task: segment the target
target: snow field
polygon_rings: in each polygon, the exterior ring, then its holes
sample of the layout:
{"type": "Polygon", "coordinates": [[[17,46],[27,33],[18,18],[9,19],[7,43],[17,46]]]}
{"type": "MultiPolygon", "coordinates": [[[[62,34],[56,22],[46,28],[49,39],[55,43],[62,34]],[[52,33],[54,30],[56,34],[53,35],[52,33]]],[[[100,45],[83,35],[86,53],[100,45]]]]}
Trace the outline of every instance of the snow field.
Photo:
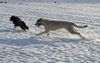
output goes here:
{"type": "Polygon", "coordinates": [[[100,61],[100,31],[99,33],[100,27],[99,27],[100,25],[100,5],[98,4],[63,4],[45,3],[46,4],[38,3],[30,3],[16,4],[8,3],[6,4],[0,4],[0,26],[0,63],[99,63],[100,61]],[[46,19],[56,20],[60,20],[73,22],[77,24],[78,25],[83,25],[87,24],[88,26],[88,27],[83,29],[75,28],[87,39],[83,39],[79,37],[76,35],[68,34],[70,33],[63,29],[51,32],[50,35],[50,37],[46,37],[45,35],[41,36],[36,36],[36,34],[41,32],[45,30],[44,29],[43,26],[39,27],[39,28],[34,25],[37,19],[39,18],[42,17],[46,19]],[[30,30],[26,32],[23,32],[19,27],[16,29],[13,28],[13,24],[9,21],[9,19],[11,15],[15,15],[18,16],[29,26],[30,30]]]}

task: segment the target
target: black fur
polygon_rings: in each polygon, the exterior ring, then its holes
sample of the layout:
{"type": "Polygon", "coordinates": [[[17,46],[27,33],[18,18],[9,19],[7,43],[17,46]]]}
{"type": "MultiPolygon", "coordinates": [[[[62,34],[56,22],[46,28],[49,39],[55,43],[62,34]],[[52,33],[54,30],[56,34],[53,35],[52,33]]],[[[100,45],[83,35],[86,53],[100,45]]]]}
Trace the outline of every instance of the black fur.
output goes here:
{"type": "Polygon", "coordinates": [[[29,27],[25,24],[26,23],[19,18],[20,17],[15,16],[11,16],[9,20],[13,22],[14,26],[15,29],[18,25],[22,30],[26,31],[26,28],[28,31],[29,27]]]}

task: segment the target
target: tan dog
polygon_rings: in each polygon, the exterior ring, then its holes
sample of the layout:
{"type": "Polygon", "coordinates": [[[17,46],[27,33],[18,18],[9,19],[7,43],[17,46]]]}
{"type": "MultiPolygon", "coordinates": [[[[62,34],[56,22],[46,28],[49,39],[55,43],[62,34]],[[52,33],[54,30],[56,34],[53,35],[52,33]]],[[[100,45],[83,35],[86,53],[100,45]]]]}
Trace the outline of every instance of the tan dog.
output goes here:
{"type": "Polygon", "coordinates": [[[64,28],[70,32],[72,34],[76,34],[80,36],[82,35],[74,29],[74,26],[79,28],[83,28],[87,27],[87,25],[83,26],[78,26],[75,24],[71,22],[57,21],[49,20],[40,18],[40,20],[39,18],[35,24],[36,25],[39,27],[41,25],[43,25],[45,29],[45,31],[38,34],[36,35],[39,35],[47,33],[47,36],[49,36],[49,32],[52,31],[57,30],[63,28],[64,28]]]}

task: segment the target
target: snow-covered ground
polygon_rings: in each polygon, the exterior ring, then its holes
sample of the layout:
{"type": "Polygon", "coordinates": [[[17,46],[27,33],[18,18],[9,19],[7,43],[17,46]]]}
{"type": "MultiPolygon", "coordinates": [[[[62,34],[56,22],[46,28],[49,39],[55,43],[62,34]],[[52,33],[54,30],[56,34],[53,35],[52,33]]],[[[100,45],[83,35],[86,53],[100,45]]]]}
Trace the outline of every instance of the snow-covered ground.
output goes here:
{"type": "Polygon", "coordinates": [[[100,3],[100,0],[16,0],[18,1],[14,0],[0,0],[1,1],[5,1],[9,3],[14,2],[12,3],[17,3],[28,2],[26,3],[31,2],[43,2],[41,3],[47,2],[45,3],[50,2],[48,3],[52,2],[63,3],[100,3]]]}
{"type": "Polygon", "coordinates": [[[5,4],[1,3],[0,6],[0,63],[100,63],[100,4],[84,4],[58,3],[13,3],[9,3],[5,4]],[[76,23],[78,25],[83,25],[87,24],[88,26],[88,27],[83,29],[75,28],[87,39],[83,39],[77,36],[78,35],[73,35],[63,29],[51,32],[50,37],[46,37],[45,35],[40,36],[36,36],[36,34],[41,32],[45,30],[44,29],[43,26],[39,27],[39,28],[34,25],[37,19],[41,17],[47,19],[55,20],[68,21],[76,23]],[[26,32],[24,32],[19,28],[15,29],[14,30],[13,25],[9,20],[9,19],[11,15],[15,15],[18,16],[29,26],[30,30],[26,32]]]}

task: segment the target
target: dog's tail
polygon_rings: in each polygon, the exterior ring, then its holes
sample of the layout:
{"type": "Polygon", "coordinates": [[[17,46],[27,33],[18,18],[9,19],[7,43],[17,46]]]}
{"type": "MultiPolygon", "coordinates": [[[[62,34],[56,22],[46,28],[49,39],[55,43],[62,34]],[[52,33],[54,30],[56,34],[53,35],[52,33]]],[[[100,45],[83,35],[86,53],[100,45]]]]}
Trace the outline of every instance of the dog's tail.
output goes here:
{"type": "Polygon", "coordinates": [[[28,30],[29,30],[29,27],[27,26],[24,27],[28,30]]]}
{"type": "Polygon", "coordinates": [[[84,28],[88,27],[88,25],[80,26],[79,26],[75,24],[74,25],[74,26],[80,28],[84,28]]]}

